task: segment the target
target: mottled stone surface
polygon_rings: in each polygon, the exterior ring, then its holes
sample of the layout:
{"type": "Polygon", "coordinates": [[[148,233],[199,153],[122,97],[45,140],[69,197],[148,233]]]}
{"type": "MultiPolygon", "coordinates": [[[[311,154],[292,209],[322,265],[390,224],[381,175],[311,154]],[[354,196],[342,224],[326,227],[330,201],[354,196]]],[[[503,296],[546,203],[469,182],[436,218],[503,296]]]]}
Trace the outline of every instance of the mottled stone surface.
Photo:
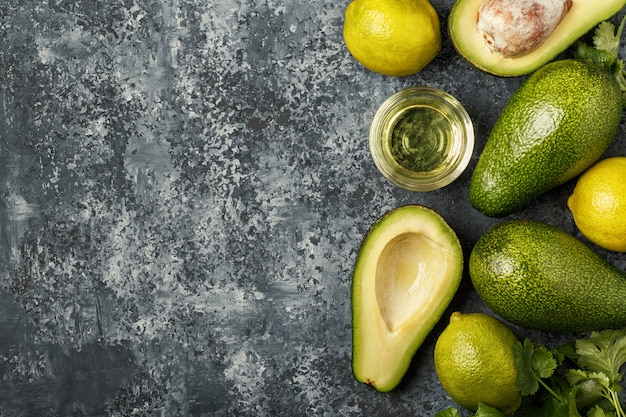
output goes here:
{"type": "MultiPolygon", "coordinates": [[[[477,72],[455,52],[445,31],[452,0],[433,1],[443,23],[443,49],[431,65],[415,76],[391,79],[368,71],[353,60],[341,40],[345,2],[322,0],[141,0],[3,0],[0,4],[0,408],[0,417],[43,416],[428,416],[452,404],[438,384],[432,365],[432,349],[443,320],[419,351],[400,388],[384,395],[354,381],[351,372],[350,274],[363,234],[387,210],[408,203],[422,203],[441,213],[456,230],[467,253],[477,238],[498,220],[487,218],[471,208],[467,196],[469,174],[499,111],[523,78],[504,79],[477,72]],[[367,133],[372,116],[384,99],[400,88],[425,84],[446,90],[463,102],[475,123],[478,144],[468,171],[452,185],[431,193],[412,193],[390,185],[377,171],[367,149],[367,133]]],[[[574,184],[566,184],[513,216],[545,220],[577,234],[565,202],[574,184]]],[[[466,278],[450,310],[485,311],[466,278]]],[[[623,128],[608,154],[626,154],[626,140],[623,128]]],[[[568,337],[515,330],[549,342],[568,337]]],[[[619,267],[626,270],[625,256],[601,252],[619,267]]]]}

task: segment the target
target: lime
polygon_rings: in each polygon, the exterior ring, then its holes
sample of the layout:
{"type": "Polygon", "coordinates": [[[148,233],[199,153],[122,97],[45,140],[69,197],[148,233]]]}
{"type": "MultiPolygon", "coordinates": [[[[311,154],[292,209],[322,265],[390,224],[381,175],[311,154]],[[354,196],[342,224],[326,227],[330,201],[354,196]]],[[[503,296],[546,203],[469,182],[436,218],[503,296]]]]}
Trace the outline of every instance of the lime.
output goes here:
{"type": "Polygon", "coordinates": [[[450,318],[450,322],[436,342],[434,353],[435,369],[441,385],[454,401],[466,409],[476,411],[480,401],[500,410],[508,415],[513,413],[521,404],[521,393],[517,387],[517,372],[515,367],[514,346],[518,339],[509,327],[494,317],[483,313],[467,313],[453,312],[450,318]]]}

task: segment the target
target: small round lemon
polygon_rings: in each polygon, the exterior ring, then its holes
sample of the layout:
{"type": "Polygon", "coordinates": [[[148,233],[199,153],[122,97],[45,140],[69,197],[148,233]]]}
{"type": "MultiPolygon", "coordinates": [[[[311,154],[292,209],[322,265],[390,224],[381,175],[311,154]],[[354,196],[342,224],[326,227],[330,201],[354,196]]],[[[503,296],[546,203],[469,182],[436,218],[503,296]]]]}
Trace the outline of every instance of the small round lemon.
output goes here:
{"type": "Polygon", "coordinates": [[[428,0],[354,0],[346,7],[343,32],[344,40],[349,51],[355,59],[367,68],[380,74],[392,76],[404,76],[416,73],[430,63],[437,55],[441,49],[441,36],[439,16],[428,0]]]}
{"type": "Polygon", "coordinates": [[[435,345],[434,356],[435,369],[441,385],[454,401],[468,410],[476,411],[480,401],[510,415],[521,405],[522,396],[517,386],[517,372],[515,367],[514,346],[518,339],[509,327],[491,315],[480,313],[467,313],[453,312],[449,324],[440,335],[435,345]]]}
{"type": "Polygon", "coordinates": [[[618,156],[604,159],[595,164],[580,176],[572,194],[568,199],[567,204],[573,216],[576,225],[582,234],[590,241],[603,248],[618,252],[626,252],[626,157],[618,156]]]}

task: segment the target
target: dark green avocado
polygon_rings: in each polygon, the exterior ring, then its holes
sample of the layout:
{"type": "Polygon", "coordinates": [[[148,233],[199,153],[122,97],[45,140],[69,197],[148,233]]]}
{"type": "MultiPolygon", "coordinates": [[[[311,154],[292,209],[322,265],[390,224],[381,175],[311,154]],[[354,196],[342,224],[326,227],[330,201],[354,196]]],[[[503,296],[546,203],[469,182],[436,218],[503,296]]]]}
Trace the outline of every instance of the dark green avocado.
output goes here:
{"type": "Polygon", "coordinates": [[[575,237],[551,225],[531,220],[511,220],[499,224],[485,233],[478,241],[472,250],[469,260],[469,273],[477,294],[489,308],[508,321],[528,328],[556,332],[574,332],[620,328],[626,326],[626,274],[615,267],[575,237]]]}
{"type": "Polygon", "coordinates": [[[488,216],[501,217],[519,210],[533,199],[575,177],[597,161],[613,141],[619,128],[623,109],[622,92],[614,76],[598,66],[573,59],[566,59],[549,63],[531,75],[512,96],[495,123],[471,177],[469,193],[471,204],[478,210],[488,216]]]}

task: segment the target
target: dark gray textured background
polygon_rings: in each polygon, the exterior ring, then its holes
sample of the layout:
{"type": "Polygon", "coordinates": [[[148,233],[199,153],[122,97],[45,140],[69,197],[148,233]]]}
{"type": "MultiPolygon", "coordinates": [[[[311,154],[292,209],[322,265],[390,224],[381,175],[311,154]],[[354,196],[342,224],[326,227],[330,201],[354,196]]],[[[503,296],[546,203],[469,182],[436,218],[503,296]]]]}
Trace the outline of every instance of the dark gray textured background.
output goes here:
{"type": "MultiPolygon", "coordinates": [[[[467,196],[469,175],[499,111],[524,77],[505,79],[477,72],[455,52],[445,31],[452,0],[433,2],[442,22],[443,50],[419,75],[401,78],[384,77],[366,70],[349,56],[342,39],[343,12],[348,2],[321,0],[101,0],[64,1],[1,0],[0,15],[0,416],[427,416],[452,404],[433,375],[432,348],[446,317],[419,351],[401,387],[384,395],[354,381],[351,372],[350,273],[362,238],[370,225],[387,210],[408,203],[424,204],[438,211],[457,232],[467,253],[481,234],[500,220],[487,218],[471,208],[467,196]],[[381,101],[400,89],[415,84],[442,88],[462,101],[475,123],[477,145],[468,171],[452,185],[430,193],[412,193],[392,186],[376,171],[367,147],[368,126],[381,101]]],[[[572,182],[538,199],[513,217],[548,221],[579,237],[566,204],[572,182]]],[[[465,312],[486,310],[472,291],[467,276],[451,307],[465,312]]],[[[549,335],[516,328],[516,332],[550,342],[569,339],[570,335],[549,335]]],[[[624,126],[607,154],[626,154],[624,126]]],[[[625,255],[599,251],[612,262],[626,271],[625,255]]]]}

